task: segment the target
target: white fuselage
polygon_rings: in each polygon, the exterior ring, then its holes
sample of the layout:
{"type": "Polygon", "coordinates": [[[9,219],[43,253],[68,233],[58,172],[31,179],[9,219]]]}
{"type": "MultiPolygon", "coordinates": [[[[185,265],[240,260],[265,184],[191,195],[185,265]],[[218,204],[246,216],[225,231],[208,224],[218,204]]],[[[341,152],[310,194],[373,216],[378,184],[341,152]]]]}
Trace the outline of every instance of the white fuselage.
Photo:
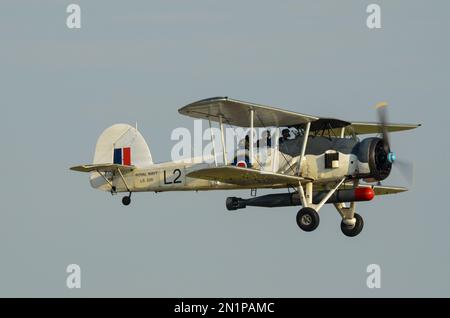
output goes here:
{"type": "MultiPolygon", "coordinates": [[[[190,172],[215,166],[215,163],[199,163],[167,162],[158,164],[153,164],[146,167],[139,167],[123,175],[127,185],[123,181],[120,176],[109,173],[105,175],[111,181],[117,192],[142,192],[149,191],[153,192],[176,191],[200,191],[230,189],[248,189],[249,187],[187,177],[190,172]]],[[[303,159],[300,176],[314,180],[319,183],[331,181],[358,173],[370,171],[368,164],[360,162],[356,155],[340,153],[338,161],[333,168],[325,168],[324,154],[318,155],[306,155],[303,159]]],[[[260,153],[254,153],[253,168],[268,171],[291,175],[298,175],[298,169],[300,156],[292,157],[270,147],[261,160],[260,153]]],[[[96,172],[92,172],[91,177],[91,185],[95,188],[106,191],[111,191],[111,186],[96,172]]],[[[245,157],[249,152],[243,149],[235,155],[245,157]]],[[[266,188],[279,188],[280,186],[267,185],[266,188]]]]}

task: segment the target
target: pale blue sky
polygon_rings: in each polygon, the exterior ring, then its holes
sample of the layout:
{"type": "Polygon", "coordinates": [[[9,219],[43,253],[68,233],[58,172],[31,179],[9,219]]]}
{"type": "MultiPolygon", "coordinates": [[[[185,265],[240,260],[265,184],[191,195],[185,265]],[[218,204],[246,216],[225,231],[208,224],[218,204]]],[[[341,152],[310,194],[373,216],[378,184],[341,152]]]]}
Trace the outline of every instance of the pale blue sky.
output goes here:
{"type": "MultiPolygon", "coordinates": [[[[449,1],[100,1],[2,1],[0,5],[0,58],[2,166],[0,230],[0,296],[88,296],[211,297],[230,296],[285,297],[334,296],[341,297],[450,296],[450,216],[447,199],[449,148],[447,136],[450,71],[449,1]],[[245,191],[190,193],[136,194],[130,207],[123,207],[117,197],[90,189],[87,176],[67,170],[71,165],[91,162],[97,136],[108,126],[117,122],[133,123],[137,120],[156,162],[170,160],[171,129],[182,126],[192,129],[194,122],[177,114],[177,108],[198,99],[220,95],[280,107],[300,112],[349,120],[375,121],[374,103],[389,100],[391,121],[424,124],[419,130],[391,136],[398,158],[415,161],[415,183],[409,193],[382,198],[357,206],[366,223],[360,238],[348,239],[340,232],[338,215],[331,206],[321,210],[321,225],[315,233],[303,233],[295,223],[296,208],[265,209],[251,208],[232,214],[225,210],[225,197],[250,195],[245,191]],[[367,4],[374,2],[381,5],[383,30],[369,30],[365,25],[367,4]],[[82,5],[82,30],[66,29],[66,6],[71,2],[82,5]],[[65,267],[72,262],[82,266],[82,289],[67,290],[65,267]],[[382,267],[382,289],[369,291],[366,286],[366,267],[374,262],[382,267]]],[[[403,185],[405,181],[395,172],[384,184],[403,185]]]]}

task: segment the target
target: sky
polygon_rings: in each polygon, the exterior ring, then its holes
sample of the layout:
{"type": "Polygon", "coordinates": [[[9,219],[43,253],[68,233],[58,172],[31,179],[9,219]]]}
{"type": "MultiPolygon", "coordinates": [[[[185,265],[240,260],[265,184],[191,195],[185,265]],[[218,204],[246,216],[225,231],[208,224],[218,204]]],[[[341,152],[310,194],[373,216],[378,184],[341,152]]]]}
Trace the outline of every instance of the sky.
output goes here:
{"type": "MultiPolygon", "coordinates": [[[[450,154],[448,140],[450,66],[449,1],[349,1],[96,1],[7,1],[0,3],[0,82],[2,166],[0,229],[0,297],[450,297],[450,215],[446,200],[450,154]],[[303,233],[294,222],[298,207],[268,209],[250,208],[232,213],[225,209],[226,196],[249,197],[249,191],[146,193],[134,194],[131,206],[123,207],[119,197],[91,189],[87,175],[69,171],[70,166],[92,162],[96,140],[102,131],[114,123],[138,124],[156,162],[168,161],[175,141],[170,140],[171,131],[179,126],[193,130],[193,121],[176,111],[187,103],[213,96],[225,96],[304,113],[353,121],[376,121],[375,103],[388,100],[390,121],[423,124],[418,130],[390,135],[397,157],[415,163],[414,182],[407,193],[383,197],[356,206],[366,225],[359,237],[350,239],[340,232],[340,217],[330,205],[320,210],[321,224],[314,233],[303,233]],[[71,2],[81,5],[81,29],[66,28],[66,8],[71,2]],[[381,6],[382,29],[368,29],[366,7],[373,2],[381,6]],[[377,263],[381,269],[381,289],[369,289],[366,284],[368,265],[377,263]],[[66,267],[73,263],[81,267],[81,289],[68,289],[66,267]]],[[[384,185],[408,186],[395,170],[384,185]]]]}

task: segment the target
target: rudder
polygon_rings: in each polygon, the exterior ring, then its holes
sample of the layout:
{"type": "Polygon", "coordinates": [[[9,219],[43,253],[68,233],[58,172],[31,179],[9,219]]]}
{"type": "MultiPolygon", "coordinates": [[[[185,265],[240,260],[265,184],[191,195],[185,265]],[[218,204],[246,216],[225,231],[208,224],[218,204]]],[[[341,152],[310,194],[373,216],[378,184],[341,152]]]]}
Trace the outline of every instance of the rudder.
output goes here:
{"type": "Polygon", "coordinates": [[[93,164],[99,164],[112,163],[124,165],[133,165],[137,167],[145,167],[153,164],[151,154],[148,146],[143,137],[137,129],[127,124],[115,124],[104,130],[98,139],[95,150],[93,164]]]}

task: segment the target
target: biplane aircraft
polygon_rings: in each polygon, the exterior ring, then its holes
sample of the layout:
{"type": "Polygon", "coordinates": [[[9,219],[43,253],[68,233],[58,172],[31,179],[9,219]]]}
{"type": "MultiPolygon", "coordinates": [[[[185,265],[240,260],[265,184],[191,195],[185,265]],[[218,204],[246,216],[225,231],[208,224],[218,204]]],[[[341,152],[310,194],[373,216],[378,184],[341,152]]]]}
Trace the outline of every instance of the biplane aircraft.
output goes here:
{"type": "MultiPolygon", "coordinates": [[[[232,197],[226,198],[226,208],[231,211],[249,207],[277,207],[302,206],[296,217],[297,225],[306,232],[314,231],[319,225],[319,212],[325,204],[333,204],[342,218],[341,229],[346,236],[354,237],[362,231],[364,223],[362,217],[356,213],[356,203],[371,200],[376,196],[400,193],[408,190],[402,187],[383,186],[380,182],[389,176],[396,159],[389,142],[389,133],[410,130],[421,126],[414,124],[391,124],[386,121],[386,103],[377,105],[380,121],[375,123],[349,122],[337,119],[323,118],[241,101],[225,97],[216,97],[197,101],[179,109],[180,114],[195,118],[217,123],[220,127],[222,152],[217,154],[214,148],[214,162],[189,163],[179,162],[153,163],[149,149],[143,137],[136,128],[126,124],[116,124],[106,129],[97,140],[93,164],[74,166],[71,170],[90,173],[91,187],[116,194],[122,192],[129,193],[121,199],[124,205],[130,205],[132,193],[148,191],[157,192],[169,191],[251,189],[251,197],[247,199],[232,197]],[[244,148],[231,155],[234,160],[229,160],[225,142],[224,124],[249,129],[244,148]],[[255,142],[254,129],[273,127],[276,133],[265,136],[265,142],[255,142]],[[269,189],[287,189],[286,193],[275,193],[256,197],[256,189],[269,189]],[[265,156],[263,161],[256,149],[265,147],[265,156]],[[366,135],[373,135],[362,139],[366,135]]],[[[211,140],[216,137],[211,129],[211,140]]]]}

